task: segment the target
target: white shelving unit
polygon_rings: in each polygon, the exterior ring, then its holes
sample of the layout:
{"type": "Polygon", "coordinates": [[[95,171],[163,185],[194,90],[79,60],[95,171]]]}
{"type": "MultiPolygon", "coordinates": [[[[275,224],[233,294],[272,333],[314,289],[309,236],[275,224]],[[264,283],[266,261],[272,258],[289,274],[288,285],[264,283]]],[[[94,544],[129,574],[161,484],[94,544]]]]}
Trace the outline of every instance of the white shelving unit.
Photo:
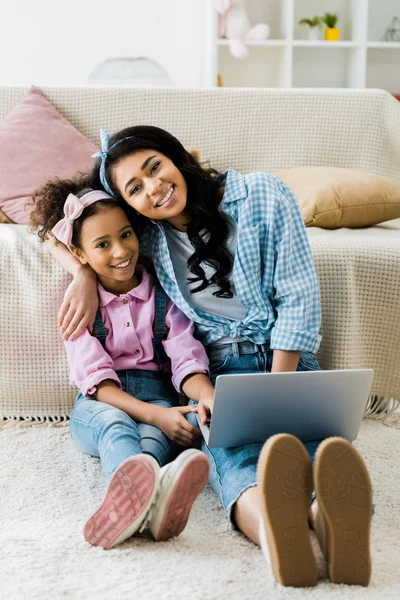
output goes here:
{"type": "Polygon", "coordinates": [[[217,75],[221,75],[224,86],[235,87],[344,87],[357,88],[370,87],[386,89],[395,94],[400,94],[400,42],[385,42],[380,40],[394,16],[400,18],[400,0],[246,0],[251,23],[266,22],[271,26],[271,39],[259,42],[248,42],[249,57],[239,61],[231,56],[227,40],[218,38],[217,16],[213,0],[209,0],[210,47],[207,56],[210,87],[216,85],[217,75]],[[307,27],[297,25],[300,19],[322,14],[335,11],[339,17],[338,26],[341,31],[341,40],[336,42],[324,41],[322,28],[319,41],[308,41],[307,36],[307,27]]]}

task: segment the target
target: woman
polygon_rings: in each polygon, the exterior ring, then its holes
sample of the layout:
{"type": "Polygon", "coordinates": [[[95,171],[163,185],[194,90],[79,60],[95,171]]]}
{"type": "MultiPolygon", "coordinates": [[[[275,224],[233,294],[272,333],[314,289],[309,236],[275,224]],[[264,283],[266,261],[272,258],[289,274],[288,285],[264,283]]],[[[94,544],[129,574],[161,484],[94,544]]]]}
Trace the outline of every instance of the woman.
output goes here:
{"type": "MultiPolygon", "coordinates": [[[[225,373],[271,372],[320,369],[315,355],[320,342],[320,297],[318,281],[301,213],[291,190],[277,177],[261,173],[242,175],[231,169],[221,173],[201,167],[176,138],[158,127],[139,126],[125,129],[110,138],[102,131],[102,147],[97,164],[89,178],[89,186],[103,188],[114,197],[123,199],[143,217],[144,229],[140,241],[150,255],[160,282],[174,303],[195,323],[198,336],[205,346],[209,357],[211,381],[225,373]]],[[[211,463],[210,480],[233,524],[258,545],[265,536],[275,576],[284,585],[315,585],[317,573],[309,538],[307,521],[313,477],[319,503],[314,502],[311,511],[321,543],[326,549],[331,581],[368,585],[370,575],[369,530],[371,507],[371,488],[367,472],[361,457],[345,440],[335,438],[303,444],[294,437],[283,434],[271,438],[265,445],[253,444],[238,448],[208,448],[203,442],[202,447],[211,463]],[[356,533],[359,565],[339,541],[351,527],[356,533]],[[353,503],[346,503],[351,483],[356,480],[362,499],[362,510],[354,511],[353,503]],[[340,508],[345,525],[339,526],[335,516],[340,508]],[[313,474],[311,465],[318,445],[313,474]]],[[[52,254],[74,277],[60,313],[60,324],[65,337],[72,339],[93,323],[97,307],[97,296],[93,274],[79,266],[62,248],[51,245],[52,254]]],[[[212,410],[212,400],[197,404],[203,422],[212,410]]]]}

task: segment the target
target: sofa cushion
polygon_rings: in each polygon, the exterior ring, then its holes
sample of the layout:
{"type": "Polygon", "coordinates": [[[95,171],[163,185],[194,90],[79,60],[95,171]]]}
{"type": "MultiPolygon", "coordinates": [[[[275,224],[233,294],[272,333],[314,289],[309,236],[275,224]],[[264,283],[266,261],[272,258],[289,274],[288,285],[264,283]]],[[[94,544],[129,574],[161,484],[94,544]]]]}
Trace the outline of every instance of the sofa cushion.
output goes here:
{"type": "Polygon", "coordinates": [[[66,178],[74,176],[77,171],[87,172],[95,164],[91,156],[97,150],[95,145],[71,125],[56,109],[38,89],[31,87],[20,101],[0,124],[0,209],[17,224],[28,224],[31,208],[29,201],[32,192],[47,180],[56,176],[66,178]]]}
{"type": "Polygon", "coordinates": [[[400,181],[369,173],[344,168],[322,167],[310,167],[306,166],[283,170],[276,173],[294,192],[299,203],[306,226],[312,226],[330,229],[346,227],[353,228],[371,226],[375,224],[400,217],[400,181]]]}

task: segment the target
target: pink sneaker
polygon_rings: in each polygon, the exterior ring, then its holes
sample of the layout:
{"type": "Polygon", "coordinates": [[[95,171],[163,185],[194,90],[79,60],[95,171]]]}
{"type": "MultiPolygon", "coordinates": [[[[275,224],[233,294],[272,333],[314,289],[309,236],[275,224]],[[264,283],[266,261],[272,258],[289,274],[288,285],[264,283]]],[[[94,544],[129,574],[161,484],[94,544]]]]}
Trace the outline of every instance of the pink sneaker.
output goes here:
{"type": "Polygon", "coordinates": [[[100,507],[87,522],[84,527],[84,537],[90,544],[108,549],[124,541],[139,529],[145,519],[152,504],[158,488],[159,474],[159,466],[157,462],[152,456],[140,454],[126,459],[115,472],[109,484],[106,495],[100,507]]]}
{"type": "Polygon", "coordinates": [[[166,540],[179,535],[184,529],[187,523],[192,506],[207,482],[209,474],[209,462],[206,456],[200,450],[190,449],[181,453],[175,460],[161,468],[159,490],[154,503],[148,514],[147,523],[154,539],[158,541],[166,540]]]}

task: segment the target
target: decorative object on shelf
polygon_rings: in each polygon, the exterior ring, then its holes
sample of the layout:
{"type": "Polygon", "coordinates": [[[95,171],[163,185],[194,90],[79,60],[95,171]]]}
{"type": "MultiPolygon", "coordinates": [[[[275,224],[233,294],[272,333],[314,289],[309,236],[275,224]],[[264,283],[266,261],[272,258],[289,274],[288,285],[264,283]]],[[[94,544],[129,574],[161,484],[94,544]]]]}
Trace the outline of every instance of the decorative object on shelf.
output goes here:
{"type": "Polygon", "coordinates": [[[299,20],[299,25],[308,25],[308,39],[311,41],[317,41],[319,38],[320,29],[322,25],[322,21],[320,17],[316,16],[310,19],[306,18],[299,20]]]}
{"type": "Polygon", "coordinates": [[[88,75],[87,83],[101,85],[143,85],[172,86],[174,85],[166,70],[159,64],[153,60],[146,57],[122,57],[118,58],[109,58],[95,67],[95,69],[88,75]]]}
{"type": "Polygon", "coordinates": [[[244,0],[215,0],[216,8],[219,14],[219,37],[229,39],[229,46],[232,56],[239,59],[243,59],[247,57],[249,53],[248,49],[245,44],[245,41],[256,40],[266,40],[270,35],[270,28],[268,24],[264,23],[259,23],[252,27],[246,9],[244,0]]]}
{"type": "Polygon", "coordinates": [[[400,20],[396,15],[391,21],[381,39],[381,41],[394,42],[400,42],[400,20]]]}
{"type": "Polygon", "coordinates": [[[340,30],[336,26],[338,19],[338,15],[335,13],[326,13],[322,18],[322,22],[326,25],[325,34],[325,41],[338,41],[340,38],[340,30]]]}

